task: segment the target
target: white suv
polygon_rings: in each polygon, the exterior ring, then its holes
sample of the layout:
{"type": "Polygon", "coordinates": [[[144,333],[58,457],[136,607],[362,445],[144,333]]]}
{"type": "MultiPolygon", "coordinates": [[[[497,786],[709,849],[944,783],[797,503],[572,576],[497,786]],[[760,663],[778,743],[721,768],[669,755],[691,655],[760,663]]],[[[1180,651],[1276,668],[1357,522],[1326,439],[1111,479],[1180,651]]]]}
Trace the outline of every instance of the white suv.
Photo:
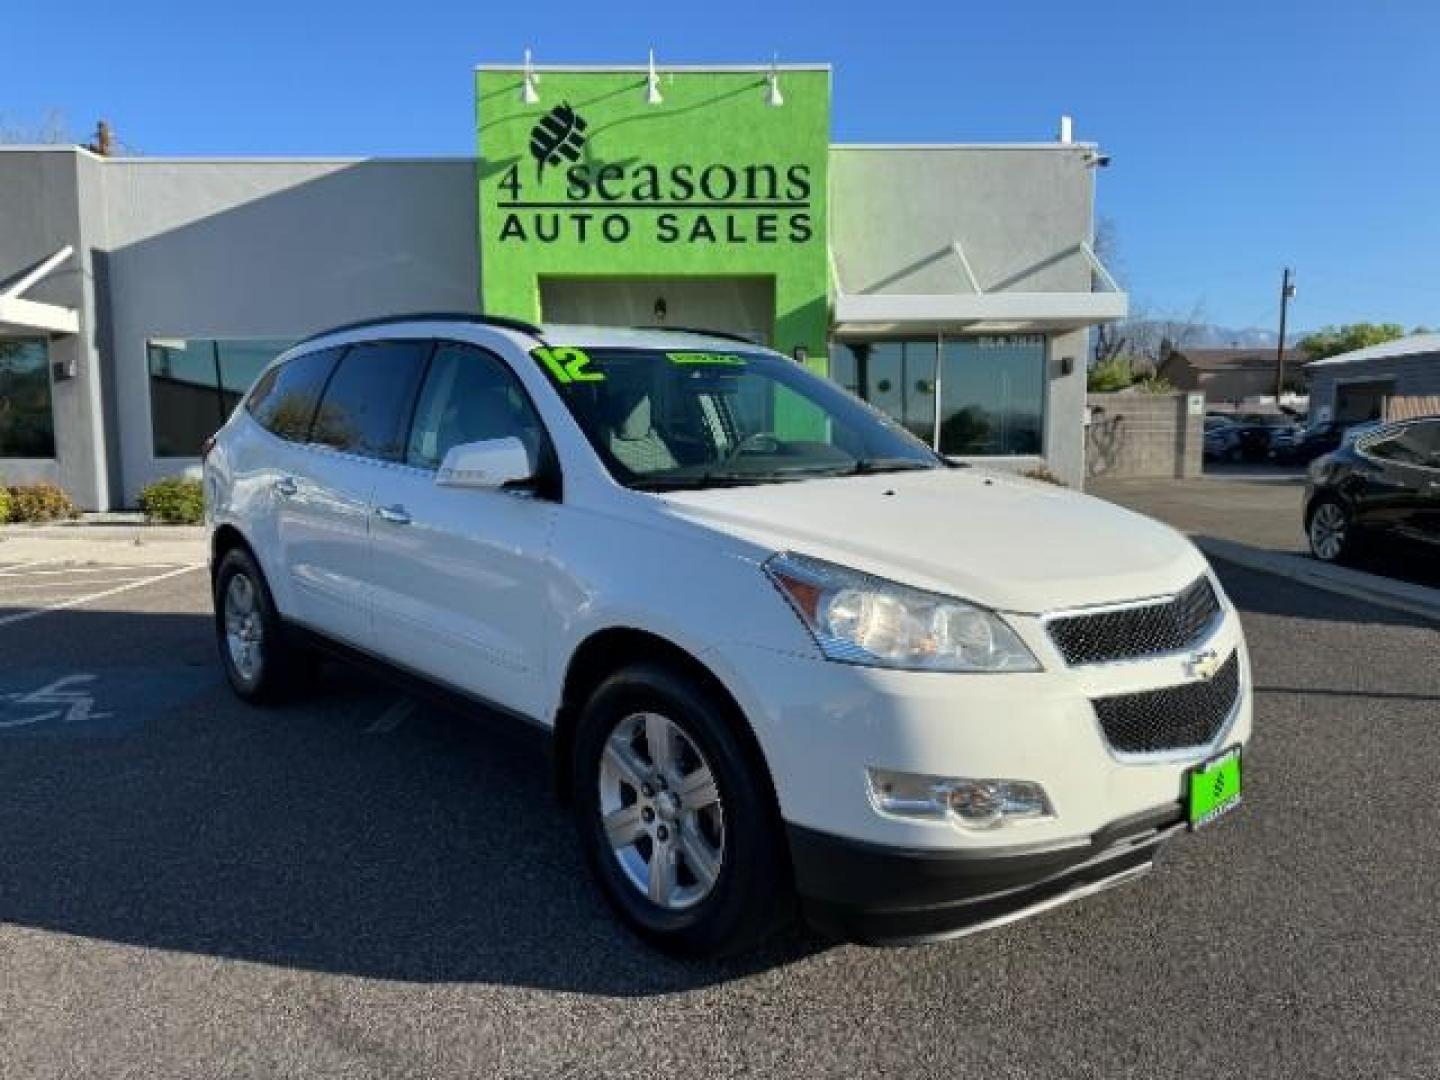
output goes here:
{"type": "Polygon", "coordinates": [[[345,327],[298,344],[267,369],[214,441],[205,463],[219,650],[233,689],[249,702],[281,696],[318,649],[365,661],[423,687],[528,720],[551,735],[559,790],[571,801],[591,867],[609,903],[646,939],[692,955],[744,949],[800,911],[817,927],[858,941],[903,942],[951,936],[1032,913],[1144,874],[1164,842],[1239,803],[1241,751],[1251,729],[1251,676],[1239,619],[1199,552],[1170,528],[1051,485],[951,464],[878,412],[777,353],[716,334],[527,325],[464,316],[411,316],[345,327]]]}

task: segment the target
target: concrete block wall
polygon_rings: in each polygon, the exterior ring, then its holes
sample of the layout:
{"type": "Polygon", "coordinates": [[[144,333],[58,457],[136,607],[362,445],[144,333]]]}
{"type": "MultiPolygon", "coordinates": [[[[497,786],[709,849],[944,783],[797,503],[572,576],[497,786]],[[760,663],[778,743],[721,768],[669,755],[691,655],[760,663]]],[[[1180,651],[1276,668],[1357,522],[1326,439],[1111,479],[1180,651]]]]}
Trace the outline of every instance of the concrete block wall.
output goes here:
{"type": "Polygon", "coordinates": [[[1149,394],[1137,393],[1088,394],[1085,462],[1087,478],[1190,478],[1202,474],[1204,396],[1192,393],[1149,394]]]}

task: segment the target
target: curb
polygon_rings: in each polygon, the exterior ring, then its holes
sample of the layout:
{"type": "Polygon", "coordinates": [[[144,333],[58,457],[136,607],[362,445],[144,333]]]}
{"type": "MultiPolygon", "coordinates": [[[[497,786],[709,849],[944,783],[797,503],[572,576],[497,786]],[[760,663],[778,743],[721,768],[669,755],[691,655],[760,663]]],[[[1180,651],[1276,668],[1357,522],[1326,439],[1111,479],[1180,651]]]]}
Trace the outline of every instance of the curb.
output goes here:
{"type": "Polygon", "coordinates": [[[1207,556],[1254,570],[1272,574],[1326,591],[1359,599],[1378,606],[1415,615],[1440,624],[1440,589],[1396,581],[1361,571],[1329,565],[1307,557],[1263,550],[1229,540],[1191,536],[1192,540],[1207,556]]]}

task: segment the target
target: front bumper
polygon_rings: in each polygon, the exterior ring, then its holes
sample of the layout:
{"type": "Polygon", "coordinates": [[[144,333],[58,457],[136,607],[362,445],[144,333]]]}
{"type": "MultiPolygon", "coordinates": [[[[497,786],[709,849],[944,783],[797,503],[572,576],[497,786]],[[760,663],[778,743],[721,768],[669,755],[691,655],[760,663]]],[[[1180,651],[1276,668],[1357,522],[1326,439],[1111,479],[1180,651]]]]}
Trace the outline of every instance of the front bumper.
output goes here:
{"type": "Polygon", "coordinates": [[[1122,884],[1148,872],[1161,848],[1185,827],[1178,802],[1113,823],[1077,845],[1042,851],[998,852],[913,850],[881,847],[791,825],[788,830],[796,881],[807,920],[822,933],[872,946],[916,944],[960,936],[998,926],[1122,884]]]}

